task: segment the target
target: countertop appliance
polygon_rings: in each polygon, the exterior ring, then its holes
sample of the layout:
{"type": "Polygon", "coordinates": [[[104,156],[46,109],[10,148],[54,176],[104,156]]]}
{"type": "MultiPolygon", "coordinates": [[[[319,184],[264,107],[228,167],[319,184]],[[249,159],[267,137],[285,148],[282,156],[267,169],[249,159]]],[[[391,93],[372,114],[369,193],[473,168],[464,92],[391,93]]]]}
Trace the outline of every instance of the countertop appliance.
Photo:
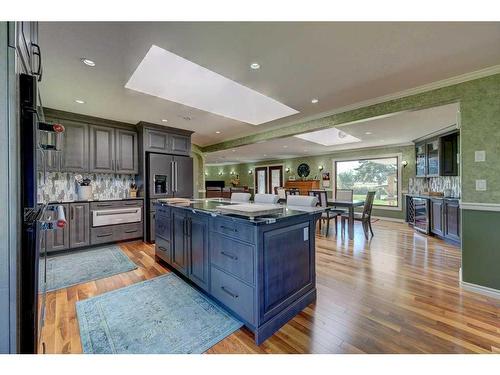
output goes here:
{"type": "Polygon", "coordinates": [[[145,190],[146,194],[146,206],[148,210],[146,217],[147,225],[146,236],[146,240],[151,243],[155,241],[154,226],[155,217],[154,202],[160,198],[193,198],[193,161],[191,157],[166,154],[148,152],[146,155],[146,186],[145,190]]]}
{"type": "Polygon", "coordinates": [[[429,199],[424,198],[413,197],[414,211],[414,229],[423,233],[428,234],[430,230],[429,221],[429,199]]]}

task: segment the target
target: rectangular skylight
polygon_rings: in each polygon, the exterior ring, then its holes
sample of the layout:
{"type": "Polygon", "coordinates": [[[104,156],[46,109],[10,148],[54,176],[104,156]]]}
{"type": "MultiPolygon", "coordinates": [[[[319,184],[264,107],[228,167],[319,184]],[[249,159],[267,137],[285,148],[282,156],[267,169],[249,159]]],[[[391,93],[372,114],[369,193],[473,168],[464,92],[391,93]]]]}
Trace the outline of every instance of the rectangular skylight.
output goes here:
{"type": "Polygon", "coordinates": [[[258,125],[298,113],[296,110],[260,93],[157,46],[153,44],[126,84],[126,88],[192,107],[249,124],[258,125]]]}
{"type": "Polygon", "coordinates": [[[323,130],[297,135],[295,137],[312,142],[326,146],[332,146],[341,144],[345,144],[359,142],[362,140],[346,133],[336,128],[329,128],[323,130]]]}

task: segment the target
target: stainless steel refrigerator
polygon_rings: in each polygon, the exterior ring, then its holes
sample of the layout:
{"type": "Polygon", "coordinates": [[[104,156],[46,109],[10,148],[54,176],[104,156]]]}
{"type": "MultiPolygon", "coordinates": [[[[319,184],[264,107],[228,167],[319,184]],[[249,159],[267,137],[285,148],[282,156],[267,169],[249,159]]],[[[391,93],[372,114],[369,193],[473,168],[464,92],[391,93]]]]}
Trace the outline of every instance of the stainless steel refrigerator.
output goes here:
{"type": "Polygon", "coordinates": [[[170,198],[174,197],[193,198],[193,161],[191,157],[154,153],[147,153],[146,158],[147,175],[146,178],[146,200],[148,212],[147,220],[148,222],[146,236],[147,242],[154,242],[155,238],[154,226],[155,216],[154,202],[160,198],[170,198]]]}

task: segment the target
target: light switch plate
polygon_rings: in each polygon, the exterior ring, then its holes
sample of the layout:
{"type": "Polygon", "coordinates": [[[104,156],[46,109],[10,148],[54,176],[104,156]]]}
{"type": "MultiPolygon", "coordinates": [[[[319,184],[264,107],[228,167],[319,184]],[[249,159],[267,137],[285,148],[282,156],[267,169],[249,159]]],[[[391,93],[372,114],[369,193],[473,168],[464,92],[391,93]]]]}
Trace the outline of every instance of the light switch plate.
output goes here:
{"type": "Polygon", "coordinates": [[[476,180],[476,191],[486,191],[487,189],[487,184],[486,180],[476,180]]]}
{"type": "Polygon", "coordinates": [[[475,151],[475,162],[484,162],[486,159],[486,154],[484,150],[482,151],[475,151]]]}
{"type": "Polygon", "coordinates": [[[304,241],[308,241],[309,239],[309,229],[310,228],[307,227],[303,228],[303,235],[304,241]]]}

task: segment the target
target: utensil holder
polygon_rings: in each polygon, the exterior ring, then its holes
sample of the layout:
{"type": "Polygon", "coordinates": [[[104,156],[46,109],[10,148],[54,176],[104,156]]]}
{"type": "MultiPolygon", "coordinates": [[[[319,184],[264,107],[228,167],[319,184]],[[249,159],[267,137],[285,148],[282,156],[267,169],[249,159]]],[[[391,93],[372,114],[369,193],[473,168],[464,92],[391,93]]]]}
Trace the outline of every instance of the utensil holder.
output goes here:
{"type": "Polygon", "coordinates": [[[92,186],[80,186],[79,184],[78,189],[78,194],[79,200],[90,200],[92,196],[92,186]]]}

